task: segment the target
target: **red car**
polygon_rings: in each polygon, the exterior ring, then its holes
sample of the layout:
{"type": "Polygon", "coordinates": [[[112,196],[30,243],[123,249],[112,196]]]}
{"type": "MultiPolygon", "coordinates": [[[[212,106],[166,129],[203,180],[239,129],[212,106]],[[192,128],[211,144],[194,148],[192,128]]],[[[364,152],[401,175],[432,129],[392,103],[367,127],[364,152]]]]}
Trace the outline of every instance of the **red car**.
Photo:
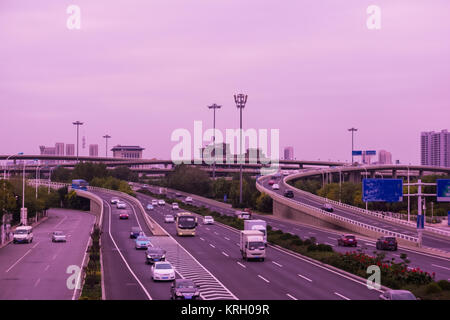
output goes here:
{"type": "Polygon", "coordinates": [[[349,234],[343,234],[338,240],[338,246],[352,246],[356,247],[357,245],[357,241],[355,235],[349,234]]]}
{"type": "Polygon", "coordinates": [[[276,181],[274,179],[270,179],[268,182],[269,185],[273,185],[276,181]]]}
{"type": "Polygon", "coordinates": [[[129,218],[129,214],[127,213],[120,213],[119,218],[120,219],[128,219],[129,218]]]}

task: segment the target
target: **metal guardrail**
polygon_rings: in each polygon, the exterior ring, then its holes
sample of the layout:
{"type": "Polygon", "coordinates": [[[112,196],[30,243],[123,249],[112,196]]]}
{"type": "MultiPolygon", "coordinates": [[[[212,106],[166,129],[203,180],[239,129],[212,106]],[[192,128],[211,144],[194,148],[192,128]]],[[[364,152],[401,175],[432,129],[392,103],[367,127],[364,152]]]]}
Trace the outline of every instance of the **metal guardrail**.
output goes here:
{"type": "MultiPolygon", "coordinates": [[[[333,213],[317,208],[313,206],[296,201],[282,196],[270,190],[265,192],[275,198],[281,198],[285,201],[291,202],[293,205],[303,207],[321,214],[326,215],[336,220],[342,221],[373,231],[399,238],[416,243],[419,243],[419,238],[415,237],[381,228],[366,224],[349,218],[343,217],[333,213]]],[[[258,183],[264,188],[263,184],[259,182],[261,180],[267,177],[263,177],[258,180],[258,183]]]]}

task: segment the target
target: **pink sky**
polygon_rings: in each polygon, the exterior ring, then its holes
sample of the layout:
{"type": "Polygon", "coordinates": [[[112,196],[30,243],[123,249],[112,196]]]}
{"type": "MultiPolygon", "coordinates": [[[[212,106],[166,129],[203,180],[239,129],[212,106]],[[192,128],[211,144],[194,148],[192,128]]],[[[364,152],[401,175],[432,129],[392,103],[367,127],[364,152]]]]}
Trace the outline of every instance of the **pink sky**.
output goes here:
{"type": "Polygon", "coordinates": [[[224,106],[217,114],[217,128],[222,129],[239,127],[239,117],[232,96],[240,91],[250,95],[244,113],[244,128],[280,129],[280,147],[293,145],[296,159],[350,160],[351,135],[346,128],[357,127],[356,149],[386,149],[404,163],[419,163],[419,132],[450,128],[450,0],[390,0],[152,0],[116,1],[96,0],[0,0],[0,104],[2,119],[0,130],[0,155],[23,151],[28,154],[39,154],[38,145],[53,146],[55,142],[75,143],[75,128],[71,123],[76,120],[85,121],[80,134],[86,136],[87,144],[100,144],[100,154],[104,155],[104,133],[111,134],[110,145],[125,144],[140,145],[145,148],[144,157],[168,158],[175,143],[170,141],[171,132],[178,128],[193,129],[193,120],[204,120],[204,127],[212,124],[212,114],[206,106],[215,102],[224,106]],[[366,28],[366,8],[371,4],[380,5],[382,12],[382,29],[374,32],[366,28]],[[81,7],[81,30],[71,31],[66,28],[66,9],[71,3],[81,7]]]}

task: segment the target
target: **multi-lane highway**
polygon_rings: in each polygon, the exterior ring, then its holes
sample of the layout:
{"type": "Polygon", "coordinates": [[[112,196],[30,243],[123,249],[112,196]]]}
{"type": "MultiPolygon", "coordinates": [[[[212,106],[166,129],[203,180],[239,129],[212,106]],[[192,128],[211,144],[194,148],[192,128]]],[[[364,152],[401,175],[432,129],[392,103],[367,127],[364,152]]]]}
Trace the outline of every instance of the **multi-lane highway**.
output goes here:
{"type": "MultiPolygon", "coordinates": [[[[316,227],[302,224],[298,222],[271,216],[263,215],[254,215],[254,218],[266,220],[268,224],[274,228],[297,235],[304,239],[312,237],[315,237],[319,243],[324,243],[332,246],[335,251],[341,252],[354,251],[355,247],[347,247],[337,246],[337,238],[343,233],[338,231],[329,229],[316,227]]],[[[386,259],[394,259],[398,262],[402,261],[400,257],[402,253],[406,254],[412,268],[419,267],[423,270],[430,272],[435,272],[437,280],[443,279],[450,280],[450,259],[419,252],[410,249],[400,248],[397,252],[383,251],[386,255],[386,259]]],[[[212,200],[204,201],[194,195],[193,205],[207,207],[222,214],[233,215],[235,210],[231,208],[227,208],[221,203],[214,205],[212,200]]],[[[376,249],[374,240],[363,236],[358,236],[359,242],[357,249],[362,250],[369,254],[380,251],[376,249]]],[[[176,198],[175,192],[168,192],[167,197],[176,198]]],[[[157,192],[159,188],[149,187],[153,192],[157,192]]]]}
{"type": "MultiPolygon", "coordinates": [[[[167,251],[166,259],[176,267],[177,277],[189,278],[200,285],[202,299],[277,299],[281,300],[296,299],[378,299],[380,292],[368,289],[364,280],[354,278],[292,254],[273,248],[268,248],[268,257],[265,262],[248,262],[241,259],[238,244],[239,236],[237,231],[221,225],[204,226],[200,217],[196,237],[176,237],[174,224],[164,224],[164,214],[175,213],[169,205],[157,206],[154,210],[142,213],[137,206],[125,199],[130,216],[130,220],[118,220],[119,210],[109,204],[111,197],[108,193],[96,192],[104,201],[106,208],[103,225],[102,248],[104,269],[105,299],[170,299],[170,283],[154,283],[150,277],[150,266],[145,264],[145,252],[134,249],[134,241],[129,238],[129,233],[132,226],[140,226],[145,233],[150,234],[142,214],[147,214],[167,231],[168,236],[151,236],[152,245],[161,247],[167,251]]],[[[145,207],[153,198],[139,194],[139,199],[145,207]]]]}
{"type": "Polygon", "coordinates": [[[74,299],[76,296],[74,271],[81,266],[85,255],[92,227],[95,221],[95,216],[88,213],[70,210],[50,209],[48,219],[34,228],[34,235],[33,242],[29,244],[10,244],[0,249],[0,300],[25,300],[32,299],[59,300],[74,299]],[[63,231],[67,237],[67,243],[52,243],[51,238],[52,231],[63,231]]]}

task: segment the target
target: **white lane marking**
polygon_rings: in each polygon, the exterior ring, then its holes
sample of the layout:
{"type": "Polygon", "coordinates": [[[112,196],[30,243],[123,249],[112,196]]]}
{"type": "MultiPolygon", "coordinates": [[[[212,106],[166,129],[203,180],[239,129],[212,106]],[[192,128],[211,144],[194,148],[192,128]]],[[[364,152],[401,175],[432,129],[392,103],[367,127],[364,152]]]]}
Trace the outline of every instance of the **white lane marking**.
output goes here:
{"type": "Polygon", "coordinates": [[[274,261],[272,261],[272,263],[280,267],[284,267],[282,265],[274,261]]]}
{"type": "Polygon", "coordinates": [[[312,280],[300,274],[296,274],[301,278],[303,278],[303,279],[308,281],[311,282],[312,282],[312,280]]]}
{"type": "Polygon", "coordinates": [[[450,268],[438,265],[434,264],[431,265],[439,268],[442,268],[448,270],[450,270],[450,268]]]}
{"type": "Polygon", "coordinates": [[[400,257],[400,255],[398,254],[392,254],[395,256],[400,257]]]}
{"type": "Polygon", "coordinates": [[[49,266],[48,264],[44,270],[45,271],[46,271],[50,268],[50,264],[49,266]]]}
{"type": "Polygon", "coordinates": [[[226,237],[223,237],[227,240],[230,241],[230,238],[226,237]]]}
{"type": "Polygon", "coordinates": [[[219,235],[219,233],[215,232],[214,233],[214,234],[219,235]]]}
{"type": "Polygon", "coordinates": [[[266,282],[269,283],[271,282],[260,275],[257,276],[266,282]]]}
{"type": "Polygon", "coordinates": [[[207,226],[206,229],[207,230],[209,231],[210,230],[207,226]]]}
{"type": "Polygon", "coordinates": [[[32,248],[34,249],[40,242],[37,242],[32,248]]]}
{"type": "Polygon", "coordinates": [[[324,243],[331,246],[335,246],[336,245],[326,242],[324,243]]]}
{"type": "Polygon", "coordinates": [[[313,235],[317,233],[312,232],[308,232],[309,234],[313,234],[313,235]]]}
{"type": "MultiPolygon", "coordinates": [[[[150,301],[152,298],[144,286],[133,271],[132,270],[121,252],[116,243],[111,233],[111,208],[108,203],[109,211],[109,221],[108,232],[111,239],[119,254],[129,271],[133,276],[139,284],[150,301]]],[[[134,208],[132,206],[132,208],[134,212],[134,208]]]]}
{"type": "Polygon", "coordinates": [[[216,247],[212,244],[208,244],[213,248],[214,248],[216,247]]]}
{"type": "Polygon", "coordinates": [[[57,254],[53,255],[52,261],[53,260],[55,260],[57,256],[57,254]]]}
{"type": "Polygon", "coordinates": [[[298,300],[298,299],[291,295],[290,294],[286,294],[287,296],[293,300],[298,300]]]}
{"type": "Polygon", "coordinates": [[[244,268],[246,268],[246,266],[239,262],[237,262],[237,264],[244,268]]]}
{"type": "Polygon", "coordinates": [[[240,246],[240,244],[238,243],[235,244],[238,246],[240,246]]]}
{"type": "Polygon", "coordinates": [[[67,219],[67,216],[66,216],[56,225],[55,226],[55,230],[58,226],[59,228],[59,225],[67,219]]]}
{"type": "Polygon", "coordinates": [[[328,238],[332,240],[337,240],[337,238],[329,237],[328,238]]]}
{"type": "Polygon", "coordinates": [[[200,238],[201,241],[205,241],[205,239],[201,237],[200,238]]]}
{"type": "Polygon", "coordinates": [[[334,292],[334,294],[346,300],[352,300],[346,297],[341,294],[337,293],[339,292],[334,292]]]}
{"type": "Polygon", "coordinates": [[[223,252],[221,253],[227,257],[229,257],[229,255],[227,253],[223,252]]]}
{"type": "Polygon", "coordinates": [[[375,245],[367,243],[363,243],[366,245],[375,247],[375,245]]]}
{"type": "Polygon", "coordinates": [[[27,255],[31,252],[31,249],[30,249],[20,258],[11,266],[9,266],[11,267],[7,269],[6,272],[7,273],[16,265],[27,255]]]}
{"type": "Polygon", "coordinates": [[[41,278],[40,278],[35,282],[34,287],[36,287],[40,282],[41,278]]]}

